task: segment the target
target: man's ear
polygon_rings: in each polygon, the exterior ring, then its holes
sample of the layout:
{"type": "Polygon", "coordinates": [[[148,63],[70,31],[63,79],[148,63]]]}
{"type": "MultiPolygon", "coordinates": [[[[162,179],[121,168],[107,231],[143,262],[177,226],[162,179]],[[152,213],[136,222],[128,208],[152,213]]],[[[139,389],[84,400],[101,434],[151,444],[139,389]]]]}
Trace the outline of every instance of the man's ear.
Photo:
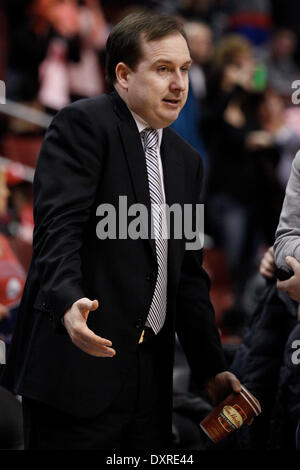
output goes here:
{"type": "Polygon", "coordinates": [[[115,71],[117,82],[121,87],[122,89],[127,90],[128,88],[128,77],[131,71],[131,69],[123,62],[119,62],[116,67],[115,71]]]}

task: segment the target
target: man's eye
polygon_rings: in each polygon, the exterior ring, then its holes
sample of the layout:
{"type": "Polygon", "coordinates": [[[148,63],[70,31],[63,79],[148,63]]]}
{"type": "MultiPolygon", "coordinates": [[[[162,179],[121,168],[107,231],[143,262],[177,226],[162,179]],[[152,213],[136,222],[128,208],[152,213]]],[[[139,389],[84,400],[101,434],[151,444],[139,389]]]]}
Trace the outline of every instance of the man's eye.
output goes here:
{"type": "Polygon", "coordinates": [[[162,72],[163,72],[167,71],[167,67],[165,66],[161,66],[157,69],[162,72]]]}
{"type": "Polygon", "coordinates": [[[182,70],[184,72],[188,73],[189,72],[189,68],[187,67],[182,67],[181,71],[182,70]]]}

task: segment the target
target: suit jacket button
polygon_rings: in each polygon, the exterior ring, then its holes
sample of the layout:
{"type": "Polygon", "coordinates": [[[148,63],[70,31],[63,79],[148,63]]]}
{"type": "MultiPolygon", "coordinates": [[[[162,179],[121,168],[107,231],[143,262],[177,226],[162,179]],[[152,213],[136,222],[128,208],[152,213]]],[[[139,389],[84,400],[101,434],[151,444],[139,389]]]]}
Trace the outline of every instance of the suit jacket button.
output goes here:
{"type": "Polygon", "coordinates": [[[141,318],[138,318],[135,325],[137,329],[138,328],[141,328],[143,324],[143,322],[141,318]]]}

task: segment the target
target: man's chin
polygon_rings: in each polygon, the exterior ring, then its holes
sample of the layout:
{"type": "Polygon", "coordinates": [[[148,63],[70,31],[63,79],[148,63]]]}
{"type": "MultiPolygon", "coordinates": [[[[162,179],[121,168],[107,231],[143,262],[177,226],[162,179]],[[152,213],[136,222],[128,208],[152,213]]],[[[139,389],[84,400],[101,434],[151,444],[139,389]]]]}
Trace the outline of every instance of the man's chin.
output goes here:
{"type": "Polygon", "coordinates": [[[169,113],[166,115],[162,116],[162,120],[164,121],[164,125],[161,127],[167,127],[174,123],[176,121],[180,113],[180,110],[175,112],[169,113]]]}
{"type": "Polygon", "coordinates": [[[178,117],[181,110],[182,109],[167,113],[163,113],[159,115],[157,114],[155,118],[153,119],[148,119],[147,121],[150,126],[157,129],[164,128],[170,126],[178,117]]]}

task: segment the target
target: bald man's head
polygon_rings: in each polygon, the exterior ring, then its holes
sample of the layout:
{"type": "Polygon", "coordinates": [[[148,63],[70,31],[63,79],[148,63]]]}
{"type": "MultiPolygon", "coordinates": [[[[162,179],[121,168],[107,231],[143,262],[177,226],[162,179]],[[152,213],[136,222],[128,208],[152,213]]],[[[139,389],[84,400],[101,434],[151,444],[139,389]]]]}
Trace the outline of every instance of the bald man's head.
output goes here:
{"type": "Polygon", "coordinates": [[[205,64],[211,59],[213,51],[213,46],[212,33],[210,27],[204,23],[200,22],[188,22],[184,25],[184,29],[189,43],[191,54],[193,61],[201,65],[205,64]]]}

